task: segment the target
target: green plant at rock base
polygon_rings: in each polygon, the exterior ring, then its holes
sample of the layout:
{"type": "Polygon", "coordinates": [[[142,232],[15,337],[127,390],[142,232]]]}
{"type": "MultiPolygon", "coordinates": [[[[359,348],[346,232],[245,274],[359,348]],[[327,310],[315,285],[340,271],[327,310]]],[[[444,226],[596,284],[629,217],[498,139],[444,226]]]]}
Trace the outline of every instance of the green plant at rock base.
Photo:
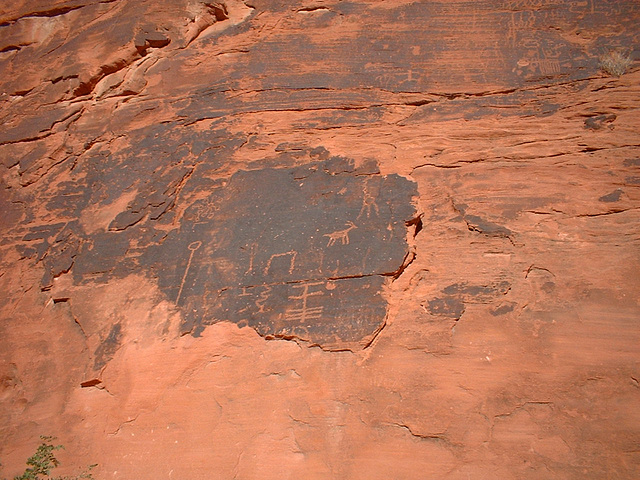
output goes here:
{"type": "Polygon", "coordinates": [[[623,75],[631,64],[632,60],[629,56],[624,54],[619,51],[610,51],[600,58],[600,68],[610,75],[619,76],[623,75]]]}
{"type": "Polygon", "coordinates": [[[90,471],[97,465],[91,465],[81,473],[75,476],[66,476],[50,477],[51,470],[59,466],[60,463],[55,456],[54,452],[63,448],[63,445],[55,445],[51,442],[55,441],[55,437],[49,436],[41,436],[41,443],[37,448],[35,454],[27,459],[26,464],[28,465],[23,474],[14,477],[14,480],[69,480],[94,479],[90,471]]]}

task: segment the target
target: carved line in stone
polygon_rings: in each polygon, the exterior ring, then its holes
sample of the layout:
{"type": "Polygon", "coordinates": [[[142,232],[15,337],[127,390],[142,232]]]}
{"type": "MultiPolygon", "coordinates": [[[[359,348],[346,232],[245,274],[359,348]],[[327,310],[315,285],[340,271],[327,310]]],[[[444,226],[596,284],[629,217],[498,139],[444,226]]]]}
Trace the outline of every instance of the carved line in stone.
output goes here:
{"type": "Polygon", "coordinates": [[[189,271],[193,256],[196,250],[197,250],[201,247],[202,243],[201,241],[193,241],[188,246],[188,250],[190,250],[190,254],[185,271],[183,275],[180,287],[176,300],[176,306],[180,299],[187,276],[189,271]]]}
{"type": "Polygon", "coordinates": [[[253,294],[248,292],[247,293],[247,288],[248,287],[244,286],[242,288],[242,293],[238,294],[239,297],[248,296],[253,296],[253,294]]]}
{"type": "Polygon", "coordinates": [[[257,247],[257,243],[252,243],[250,247],[249,266],[247,270],[246,269],[245,274],[249,274],[252,273],[253,269],[255,256],[257,247]]]}
{"type": "Polygon", "coordinates": [[[271,287],[267,286],[266,285],[265,290],[266,291],[261,292],[258,299],[254,302],[255,304],[258,308],[258,312],[260,313],[264,313],[264,309],[265,307],[264,303],[269,299],[269,295],[271,291],[271,287]]]}
{"type": "Polygon", "coordinates": [[[290,255],[290,266],[288,272],[291,275],[295,267],[295,261],[297,256],[297,252],[292,250],[287,252],[275,254],[271,255],[263,271],[264,275],[267,275],[271,267],[274,258],[282,257],[290,255]]]}

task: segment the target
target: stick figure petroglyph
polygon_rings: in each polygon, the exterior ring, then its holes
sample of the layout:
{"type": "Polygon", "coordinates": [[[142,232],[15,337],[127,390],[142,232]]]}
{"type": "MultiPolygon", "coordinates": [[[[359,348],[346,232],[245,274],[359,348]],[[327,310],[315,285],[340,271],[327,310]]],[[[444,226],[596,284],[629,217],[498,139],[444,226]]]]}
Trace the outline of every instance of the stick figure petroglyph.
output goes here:
{"type": "Polygon", "coordinates": [[[364,187],[363,201],[361,209],[359,213],[358,218],[359,218],[366,213],[367,218],[369,218],[373,210],[377,216],[379,216],[379,208],[376,203],[375,198],[369,191],[367,183],[364,187]]]}
{"type": "Polygon", "coordinates": [[[188,246],[188,250],[190,250],[190,253],[186,268],[184,273],[182,279],[178,294],[176,300],[176,304],[178,304],[182,293],[183,289],[190,267],[195,251],[201,247],[202,243],[201,241],[193,241],[188,246]]]}
{"type": "Polygon", "coordinates": [[[219,209],[211,199],[207,199],[199,203],[195,207],[195,219],[194,219],[196,223],[200,222],[204,220],[208,220],[212,219],[215,213],[219,209]]]}
{"type": "Polygon", "coordinates": [[[291,308],[286,310],[285,315],[286,320],[291,321],[298,321],[303,323],[309,320],[319,319],[323,312],[323,306],[311,307],[308,306],[308,297],[324,295],[322,291],[309,292],[310,287],[324,284],[321,282],[307,284],[294,286],[294,288],[302,288],[302,294],[295,296],[290,296],[289,300],[300,300],[301,302],[300,308],[291,308]]]}
{"type": "Polygon", "coordinates": [[[330,238],[329,239],[327,246],[335,245],[338,240],[340,240],[341,244],[345,245],[350,243],[349,232],[357,227],[353,222],[349,221],[345,224],[349,226],[344,229],[335,231],[331,233],[325,234],[323,235],[330,238]]]}

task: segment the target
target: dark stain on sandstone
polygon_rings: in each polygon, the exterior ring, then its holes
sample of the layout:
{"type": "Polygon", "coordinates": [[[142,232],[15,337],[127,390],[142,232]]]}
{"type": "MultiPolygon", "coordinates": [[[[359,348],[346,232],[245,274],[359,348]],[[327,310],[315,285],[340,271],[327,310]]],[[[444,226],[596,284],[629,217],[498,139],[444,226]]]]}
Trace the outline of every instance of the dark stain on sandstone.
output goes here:
{"type": "MultiPolygon", "coordinates": [[[[602,114],[604,115],[599,115],[589,118],[584,121],[585,127],[589,129],[596,130],[602,129],[606,124],[612,124],[616,120],[617,116],[614,114],[602,114]]],[[[608,126],[611,128],[614,126],[610,125],[608,126]]]]}
{"type": "Polygon", "coordinates": [[[609,203],[611,203],[619,201],[623,191],[622,189],[617,189],[612,192],[608,194],[604,195],[599,198],[599,201],[609,203]]]}
{"type": "Polygon", "coordinates": [[[275,156],[247,165],[248,169],[225,175],[231,153],[247,138],[213,130],[201,133],[191,132],[190,141],[185,143],[181,125],[158,125],[142,132],[131,132],[126,148],[113,152],[100,146],[87,153],[77,164],[72,178],[47,203],[61,215],[80,217],[94,211],[92,219],[33,228],[23,236],[22,255],[35,255],[45,268],[41,289],[48,290],[57,276],[70,271],[75,284],[101,284],[133,274],[145,273],[182,312],[181,333],[199,335],[206,326],[225,320],[253,328],[266,338],[297,338],[332,349],[363,348],[385,323],[387,304],[381,293],[386,282],[400,274],[413,257],[407,243],[407,232],[420,229],[412,199],[417,195],[415,183],[398,175],[381,175],[375,159],[365,159],[357,165],[352,158],[331,155],[325,148],[284,143],[275,156]],[[185,207],[174,210],[178,194],[185,207]],[[94,218],[106,218],[100,226],[93,225],[94,218]],[[72,193],[73,203],[64,199],[72,193]]]}
{"type": "Polygon", "coordinates": [[[449,318],[459,319],[465,311],[465,303],[458,297],[445,295],[428,301],[423,306],[428,313],[435,316],[439,316],[449,318]]]}
{"type": "Polygon", "coordinates": [[[98,370],[104,366],[113,357],[120,345],[122,334],[122,328],[120,323],[116,323],[111,328],[109,332],[100,345],[96,349],[94,353],[95,360],[94,363],[94,370],[98,370]]]}
{"type": "Polygon", "coordinates": [[[152,246],[140,259],[153,273],[165,294],[179,306],[184,316],[183,332],[198,335],[206,325],[225,320],[252,327],[266,337],[299,338],[324,346],[337,347],[365,342],[383,325],[387,305],[381,294],[385,276],[395,276],[403,267],[409,254],[406,241],[407,225],[416,215],[411,199],[415,194],[415,184],[397,175],[363,174],[349,158],[332,157],[327,160],[290,168],[274,168],[236,172],[226,184],[211,191],[208,197],[195,202],[186,210],[180,229],[171,232],[161,245],[152,246]]]}
{"type": "Polygon", "coordinates": [[[466,302],[473,303],[486,303],[498,296],[507,294],[511,287],[511,284],[507,281],[501,280],[503,281],[497,281],[487,285],[475,285],[464,282],[452,284],[443,289],[443,293],[450,295],[457,295],[464,299],[466,302]]]}
{"type": "Polygon", "coordinates": [[[515,308],[517,304],[513,302],[505,302],[490,310],[491,315],[495,316],[499,316],[504,315],[513,311],[515,308]]]}

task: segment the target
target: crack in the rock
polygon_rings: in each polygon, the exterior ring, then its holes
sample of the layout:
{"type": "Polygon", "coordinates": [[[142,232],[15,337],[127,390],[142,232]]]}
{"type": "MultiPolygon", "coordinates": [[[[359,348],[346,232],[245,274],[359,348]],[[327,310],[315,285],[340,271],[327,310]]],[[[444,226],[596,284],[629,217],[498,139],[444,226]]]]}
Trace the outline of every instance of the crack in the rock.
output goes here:
{"type": "MultiPolygon", "coordinates": [[[[537,85],[529,87],[514,87],[496,90],[488,90],[477,92],[421,92],[422,95],[428,95],[448,100],[490,97],[493,96],[503,96],[521,92],[528,92],[555,88],[593,80],[594,77],[587,77],[589,78],[571,80],[566,82],[560,82],[544,85],[537,85]]],[[[412,91],[404,91],[400,90],[396,91],[382,88],[371,87],[364,90],[377,90],[395,94],[415,94],[418,92],[412,91]]]]}
{"type": "Polygon", "coordinates": [[[22,177],[25,172],[21,173],[20,185],[24,187],[31,185],[37,182],[47,175],[52,169],[61,164],[64,163],[70,159],[76,157],[73,155],[69,156],[65,156],[58,160],[50,156],[46,157],[53,162],[49,164],[41,166],[38,170],[44,168],[45,170],[37,176],[32,175],[28,178],[24,179],[22,177]]]}
{"type": "Polygon", "coordinates": [[[373,345],[387,325],[388,310],[387,312],[384,319],[378,327],[371,335],[371,339],[363,346],[363,350],[367,350],[368,349],[373,345]]]}
{"type": "MultiPolygon", "coordinates": [[[[0,146],[5,145],[10,145],[22,143],[26,143],[46,138],[54,134],[53,129],[59,124],[64,122],[68,120],[75,115],[82,111],[82,106],[60,119],[56,120],[52,122],[51,126],[47,127],[43,129],[32,137],[27,137],[15,140],[8,140],[0,142],[0,146]]],[[[73,121],[77,120],[77,118],[72,120],[73,121]]]]}
{"type": "MultiPolygon", "coordinates": [[[[74,322],[79,328],[85,340],[85,344],[88,339],[87,333],[77,317],[74,315],[71,309],[69,309],[70,312],[73,318],[74,322]]],[[[85,345],[87,349],[88,349],[88,345],[85,345]]],[[[55,300],[54,298],[54,302],[55,304],[55,300]]]]}
{"type": "MultiPolygon", "coordinates": [[[[345,352],[355,353],[351,347],[344,346],[338,347],[328,347],[309,339],[303,338],[295,334],[270,334],[268,333],[264,334],[256,330],[259,336],[268,341],[278,340],[295,342],[300,347],[304,346],[310,348],[318,348],[323,351],[332,353],[345,352]]],[[[364,347],[366,349],[368,345],[364,347]]]]}
{"type": "MultiPolygon", "coordinates": [[[[567,85],[587,80],[588,79],[557,83],[550,85],[543,85],[527,88],[511,88],[499,90],[476,92],[461,92],[441,93],[437,92],[393,91],[374,87],[353,89],[354,92],[361,91],[385,92],[394,95],[410,95],[423,97],[418,99],[393,102],[375,102],[364,105],[338,105],[326,107],[309,107],[293,108],[289,107],[277,108],[268,108],[256,110],[249,110],[235,113],[229,115],[239,115],[275,112],[295,112],[337,110],[364,110],[372,108],[406,106],[418,107],[438,102],[441,99],[451,100],[460,99],[478,98],[491,96],[506,95],[521,91],[533,91],[567,85]],[[423,98],[426,96],[436,98],[423,98]]],[[[301,87],[295,88],[278,87],[264,89],[242,90],[229,98],[234,98],[239,96],[270,92],[311,91],[340,91],[344,93],[344,89],[338,89],[331,87],[301,87]]],[[[218,95],[237,91],[232,88],[212,88],[210,92],[201,92],[199,96],[214,94],[218,95]]],[[[197,122],[219,118],[222,115],[200,117],[185,123],[186,126],[197,122]]]]}
{"type": "Polygon", "coordinates": [[[553,401],[527,401],[523,403],[515,406],[510,412],[499,414],[494,415],[494,419],[499,418],[509,417],[510,416],[529,405],[546,405],[550,406],[553,405],[553,401]]]}
{"type": "MultiPolygon", "coordinates": [[[[43,10],[40,10],[32,12],[16,17],[9,18],[4,20],[0,23],[0,27],[8,26],[24,18],[40,18],[42,17],[51,18],[64,15],[73,11],[81,9],[94,4],[90,3],[84,3],[74,6],[60,7],[43,10]]],[[[103,4],[112,3],[119,0],[100,0],[96,3],[103,4]]]]}
{"type": "Polygon", "coordinates": [[[136,421],[140,414],[138,414],[134,417],[129,419],[121,423],[114,432],[107,432],[107,435],[114,436],[118,434],[124,425],[126,425],[132,423],[136,421]]]}
{"type": "MultiPolygon", "coordinates": [[[[284,281],[269,283],[264,283],[245,285],[238,285],[238,289],[246,289],[268,287],[287,285],[297,285],[307,283],[312,283],[326,281],[333,281],[365,278],[390,276],[392,274],[378,273],[372,273],[368,274],[358,274],[332,277],[328,276],[315,277],[293,280],[284,281]]],[[[228,290],[228,286],[219,290],[221,292],[228,290]]]]}
{"type": "Polygon", "coordinates": [[[311,6],[307,7],[304,7],[297,10],[296,13],[309,13],[321,11],[330,11],[330,9],[326,7],[322,6],[311,6]]]}
{"type": "Polygon", "coordinates": [[[413,429],[408,425],[403,423],[393,423],[392,425],[403,429],[409,432],[411,436],[425,440],[447,441],[445,437],[445,432],[430,434],[425,434],[418,432],[413,429]]]}
{"type": "MultiPolygon", "coordinates": [[[[510,164],[516,162],[520,162],[523,158],[520,156],[515,156],[511,157],[506,155],[501,156],[477,158],[473,159],[465,159],[457,160],[451,164],[441,164],[429,162],[412,167],[410,174],[411,176],[416,170],[427,167],[431,167],[445,169],[453,169],[460,168],[467,165],[476,164],[489,163],[493,164],[498,163],[503,163],[510,164]]],[[[539,156],[533,156],[527,157],[527,160],[550,158],[554,158],[560,156],[571,155],[573,152],[563,152],[559,153],[539,156]]],[[[562,164],[562,162],[552,164],[555,165],[562,164]]]]}
{"type": "Polygon", "coordinates": [[[525,210],[525,212],[535,215],[563,215],[568,218],[593,218],[606,216],[615,215],[632,211],[639,210],[640,207],[630,207],[628,208],[620,208],[612,209],[606,212],[590,213],[582,213],[573,215],[561,210],[554,208],[549,211],[525,210]]]}
{"type": "Polygon", "coordinates": [[[93,93],[97,84],[106,77],[131,66],[138,58],[137,54],[135,55],[130,55],[128,58],[120,59],[110,64],[106,64],[101,66],[98,73],[89,78],[88,80],[79,84],[72,92],[75,97],[82,97],[93,93]]]}
{"type": "Polygon", "coordinates": [[[640,209],[640,207],[631,207],[629,208],[613,209],[607,212],[595,213],[579,214],[575,216],[578,218],[587,218],[600,217],[605,216],[614,215],[640,209]]]}
{"type": "Polygon", "coordinates": [[[6,20],[0,24],[0,27],[9,25],[18,21],[25,18],[31,18],[46,17],[50,18],[63,15],[79,9],[84,8],[88,4],[80,4],[82,5],[62,7],[52,8],[48,10],[44,10],[32,12],[18,17],[14,17],[6,20]]]}
{"type": "Polygon", "coordinates": [[[554,275],[549,269],[543,267],[539,267],[533,264],[529,266],[525,272],[525,279],[528,278],[529,274],[534,271],[537,270],[541,271],[545,271],[547,272],[554,277],[555,277],[555,273],[554,275]]]}
{"type": "Polygon", "coordinates": [[[9,45],[4,47],[0,49],[0,53],[5,53],[13,51],[20,51],[23,47],[28,46],[34,44],[30,42],[26,42],[28,43],[21,43],[13,45],[9,45]]]}
{"type": "Polygon", "coordinates": [[[523,212],[537,215],[552,215],[559,212],[549,212],[533,210],[526,210],[523,212]]]}
{"type": "MultiPolygon", "coordinates": [[[[415,170],[426,167],[431,167],[447,169],[453,169],[460,168],[463,166],[457,162],[455,164],[447,165],[438,164],[434,163],[426,163],[422,164],[412,167],[411,173],[409,174],[413,174],[415,170]]],[[[465,162],[461,162],[459,163],[463,163],[465,162]]]]}
{"type": "Polygon", "coordinates": [[[636,148],[640,147],[640,144],[629,144],[609,146],[598,147],[590,146],[586,146],[582,143],[583,148],[577,151],[580,153],[591,153],[599,151],[608,150],[615,150],[625,148],[636,148]]]}
{"type": "MultiPolygon", "coordinates": [[[[290,107],[276,108],[268,108],[257,110],[249,110],[235,113],[231,115],[240,115],[260,113],[279,112],[295,112],[337,110],[349,111],[354,110],[364,110],[372,108],[406,106],[418,107],[433,103],[439,102],[431,98],[420,98],[422,99],[391,102],[374,102],[363,105],[337,105],[325,107],[306,107],[294,108],[290,107]]],[[[490,92],[466,93],[436,93],[416,94],[416,92],[396,92],[373,88],[354,89],[354,91],[377,91],[390,93],[396,95],[409,94],[422,96],[427,95],[434,97],[443,98],[449,100],[464,97],[481,97],[490,95],[506,94],[516,90],[509,90],[490,92]]],[[[277,88],[246,90],[239,91],[236,95],[232,95],[228,98],[234,98],[245,95],[252,95],[262,93],[276,92],[307,91],[339,91],[344,92],[344,89],[340,90],[332,87],[300,87],[296,88],[278,87],[277,88]]],[[[222,94],[237,91],[232,88],[226,89],[212,89],[211,93],[204,92],[199,95],[222,94]]],[[[192,120],[184,125],[189,125],[202,121],[218,118],[218,116],[206,116],[192,120]]]]}

